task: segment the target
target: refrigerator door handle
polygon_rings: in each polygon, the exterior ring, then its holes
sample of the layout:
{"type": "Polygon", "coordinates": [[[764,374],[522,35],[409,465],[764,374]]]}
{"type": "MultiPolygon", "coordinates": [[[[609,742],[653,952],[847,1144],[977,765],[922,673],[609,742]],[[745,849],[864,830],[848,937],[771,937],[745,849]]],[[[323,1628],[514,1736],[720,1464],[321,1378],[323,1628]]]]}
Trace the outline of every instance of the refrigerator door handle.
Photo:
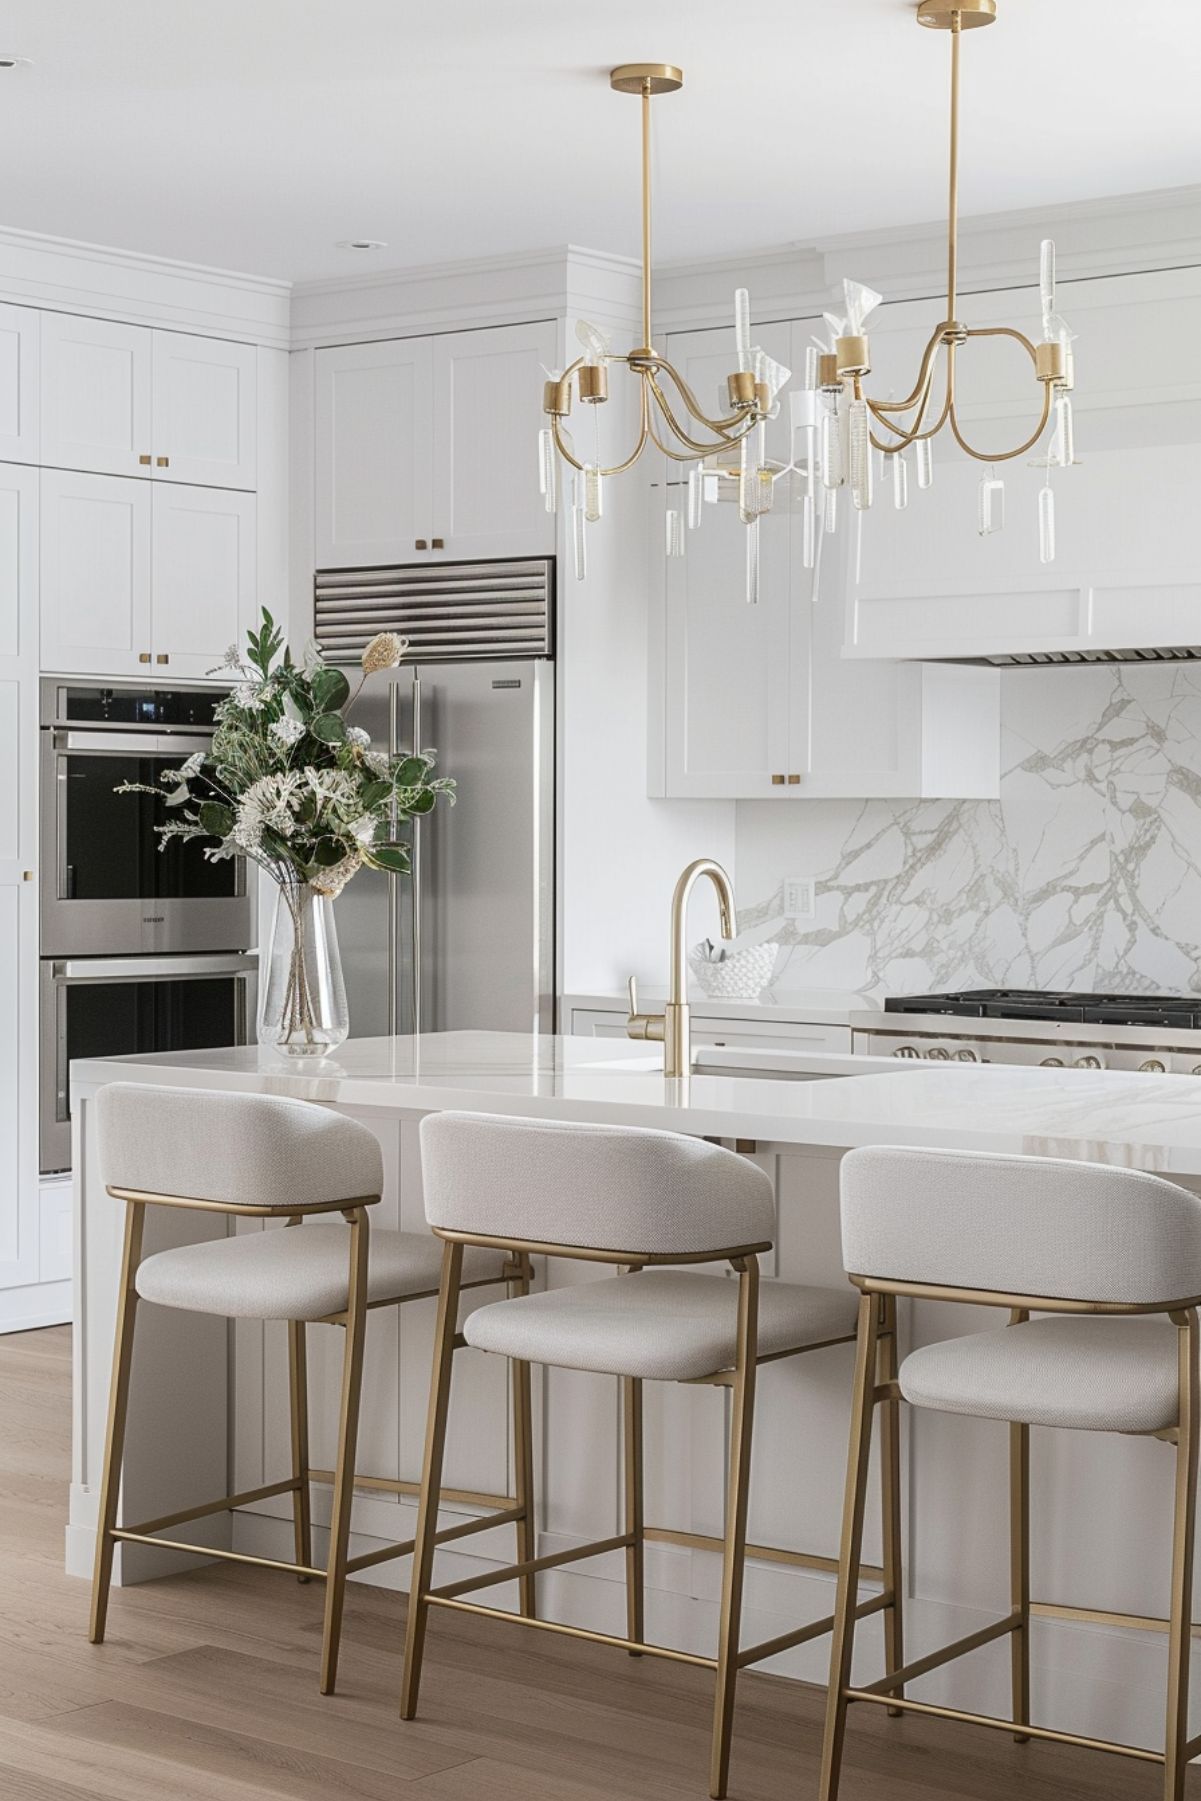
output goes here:
{"type": "MultiPolygon", "coordinates": [[[[388,891],[387,932],[387,1030],[390,1037],[396,1036],[398,1031],[398,905],[397,876],[390,874],[387,879],[388,891]]],[[[389,755],[394,758],[398,754],[399,738],[399,684],[393,680],[389,685],[389,755]]],[[[396,804],[393,798],[390,826],[391,834],[395,839],[397,824],[396,804]]]]}
{"type": "MultiPolygon", "coordinates": [[[[413,1031],[419,1034],[423,1028],[422,991],[421,874],[421,845],[422,831],[420,818],[414,817],[411,822],[412,838],[411,872],[412,974],[412,1011],[413,1031]]],[[[413,706],[412,718],[413,754],[420,754],[422,743],[422,694],[420,677],[415,675],[412,684],[413,706]]]]}

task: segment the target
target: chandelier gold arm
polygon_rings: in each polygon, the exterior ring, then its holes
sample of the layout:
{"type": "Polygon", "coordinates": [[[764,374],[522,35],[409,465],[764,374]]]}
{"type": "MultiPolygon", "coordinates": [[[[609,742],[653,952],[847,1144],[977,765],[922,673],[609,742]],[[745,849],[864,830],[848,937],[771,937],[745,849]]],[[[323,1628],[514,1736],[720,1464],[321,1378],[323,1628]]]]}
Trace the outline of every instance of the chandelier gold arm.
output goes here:
{"type": "MultiPolygon", "coordinates": [[[[938,418],[934,424],[924,430],[919,429],[929,396],[924,400],[913,429],[902,438],[892,441],[882,441],[869,432],[870,442],[874,447],[888,454],[896,454],[905,450],[915,443],[934,438],[951,416],[953,404],[952,396],[948,390],[938,418]]],[[[891,429],[896,430],[888,421],[881,421],[891,429]]]]}
{"type": "MultiPolygon", "coordinates": [[[[650,435],[650,411],[645,385],[641,389],[639,434],[633,452],[621,462],[612,466],[601,467],[599,472],[602,477],[609,477],[621,474],[633,466],[644,450],[650,435]]],[[[572,468],[583,473],[588,466],[577,458],[565,442],[558,416],[551,416],[551,427],[557,451],[572,468]]]]}
{"type": "Polygon", "coordinates": [[[1014,449],[992,454],[980,452],[967,443],[960,431],[953,401],[950,408],[950,424],[953,435],[963,450],[974,459],[986,463],[997,463],[1013,459],[1024,454],[1035,446],[1046,428],[1050,415],[1053,398],[1053,385],[1049,382],[1044,385],[1044,399],[1038,426],[1028,438],[1014,449]]]}
{"type": "Polygon", "coordinates": [[[648,418],[649,435],[656,448],[672,461],[682,464],[695,464],[698,459],[697,453],[691,450],[682,452],[671,448],[660,435],[655,425],[653,409],[648,418]]]}
{"type": "Polygon", "coordinates": [[[939,346],[950,340],[945,337],[950,325],[944,321],[933,332],[925,348],[920,366],[918,379],[910,396],[900,401],[874,401],[869,399],[868,403],[877,418],[888,412],[907,412],[927,395],[931,384],[933,366],[939,346]]]}
{"type": "Polygon", "coordinates": [[[691,387],[674,367],[664,359],[659,359],[654,375],[668,375],[675,385],[691,418],[730,443],[738,443],[749,427],[758,422],[758,413],[753,409],[742,408],[728,416],[716,419],[709,417],[700,406],[691,387]]]}
{"type": "MultiPolygon", "coordinates": [[[[759,420],[756,413],[743,415],[740,422],[743,428],[736,432],[724,432],[702,415],[698,415],[702,423],[716,432],[717,441],[706,444],[694,438],[682,427],[659,384],[656,373],[644,370],[643,379],[657,403],[667,423],[680,442],[697,455],[705,456],[739,444],[759,420]]],[[[684,461],[694,460],[690,455],[676,459],[684,461]]]]}

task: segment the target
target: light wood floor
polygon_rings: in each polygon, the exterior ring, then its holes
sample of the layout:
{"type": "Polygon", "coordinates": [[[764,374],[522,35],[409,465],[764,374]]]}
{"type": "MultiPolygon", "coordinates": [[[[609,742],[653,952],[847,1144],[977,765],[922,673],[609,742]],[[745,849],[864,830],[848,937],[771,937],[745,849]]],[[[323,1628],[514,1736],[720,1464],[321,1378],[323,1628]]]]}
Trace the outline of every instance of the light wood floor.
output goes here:
{"type": "MultiPolygon", "coordinates": [[[[69,1333],[60,1329],[0,1338],[0,1797],[19,1801],[420,1801],[705,1801],[711,1688],[704,1672],[631,1659],[602,1647],[550,1642],[506,1626],[488,1630],[446,1614],[432,1622],[420,1721],[402,1726],[395,1713],[404,1598],[351,1584],[338,1696],[323,1701],[316,1692],[321,1589],[267,1573],[210,1568],[114,1594],[106,1645],[86,1643],[87,1589],[61,1570],[69,1461],[69,1333]]],[[[1015,1747],[1008,1738],[860,1709],[854,1717],[842,1801],[1153,1801],[1160,1791],[1155,1770],[1054,1745],[1015,1747]]],[[[815,1790],[823,1697],[819,1691],[750,1674],[741,1679],[731,1801],[805,1801],[815,1790]]]]}

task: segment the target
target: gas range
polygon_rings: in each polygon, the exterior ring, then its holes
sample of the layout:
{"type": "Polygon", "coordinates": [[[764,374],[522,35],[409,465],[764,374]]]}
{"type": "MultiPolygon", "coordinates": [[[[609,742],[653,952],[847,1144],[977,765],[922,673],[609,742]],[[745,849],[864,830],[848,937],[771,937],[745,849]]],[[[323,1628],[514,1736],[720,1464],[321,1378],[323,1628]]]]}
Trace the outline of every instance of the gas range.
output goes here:
{"type": "Polygon", "coordinates": [[[859,1053],[952,1062],[1018,1065],[1201,1075],[1201,996],[1087,994],[1053,991],[982,989],[930,995],[889,997],[879,1012],[852,1014],[853,1049],[859,1053]]]}

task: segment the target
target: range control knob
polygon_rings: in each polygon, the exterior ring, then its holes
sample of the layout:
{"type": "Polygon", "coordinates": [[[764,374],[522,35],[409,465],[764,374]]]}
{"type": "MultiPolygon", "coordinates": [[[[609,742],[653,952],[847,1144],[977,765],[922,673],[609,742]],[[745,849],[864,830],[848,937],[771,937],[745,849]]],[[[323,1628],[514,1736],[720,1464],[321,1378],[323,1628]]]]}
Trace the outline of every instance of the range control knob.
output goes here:
{"type": "Polygon", "coordinates": [[[1055,1057],[1049,1057],[1040,1060],[1040,1067],[1057,1068],[1063,1068],[1065,1065],[1062,1059],[1055,1057]]]}
{"type": "Polygon", "coordinates": [[[962,1048],[956,1051],[955,1056],[956,1060],[967,1062],[974,1062],[978,1061],[977,1053],[973,1050],[968,1048],[962,1048]]]}
{"type": "Polygon", "coordinates": [[[1087,1055],[1074,1060],[1073,1067],[1080,1069],[1100,1069],[1104,1067],[1100,1058],[1092,1055],[1087,1055]]]}
{"type": "Polygon", "coordinates": [[[902,1045],[893,1051],[892,1056],[899,1058],[914,1059],[918,1058],[920,1054],[916,1047],[909,1045],[902,1045]]]}
{"type": "Polygon", "coordinates": [[[950,1060],[950,1051],[944,1047],[936,1046],[931,1049],[928,1054],[929,1059],[934,1060],[950,1060]]]}
{"type": "Polygon", "coordinates": [[[1166,1066],[1160,1059],[1151,1058],[1138,1065],[1139,1073],[1166,1073],[1166,1066]]]}

